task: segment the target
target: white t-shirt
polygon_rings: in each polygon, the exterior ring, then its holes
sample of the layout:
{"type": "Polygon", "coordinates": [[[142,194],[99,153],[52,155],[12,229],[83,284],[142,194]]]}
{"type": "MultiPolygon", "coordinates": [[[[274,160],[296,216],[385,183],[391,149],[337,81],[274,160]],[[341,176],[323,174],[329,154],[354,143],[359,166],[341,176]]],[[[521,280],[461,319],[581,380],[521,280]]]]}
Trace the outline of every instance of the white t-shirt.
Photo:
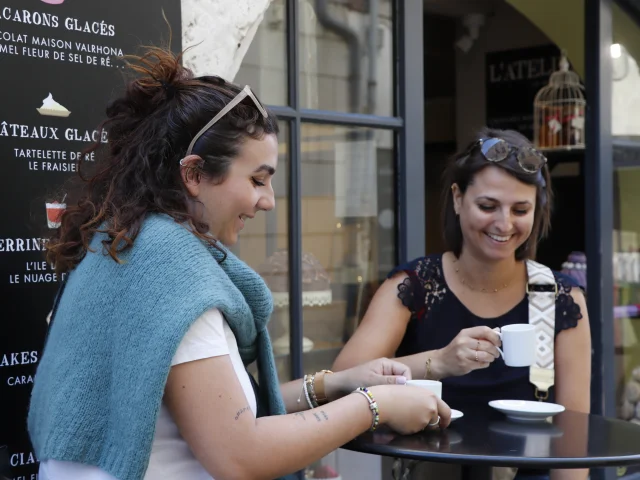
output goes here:
{"type": "MultiPolygon", "coordinates": [[[[194,322],[181,342],[171,362],[172,366],[201,359],[225,355],[229,355],[252,411],[256,415],[256,400],[253,388],[240,356],[237,345],[236,338],[219,310],[213,309],[206,312],[194,322]]],[[[180,435],[178,429],[163,401],[160,410],[153,441],[149,465],[144,480],[155,480],[171,478],[185,480],[213,480],[194,456],[186,442],[180,435]]],[[[40,464],[39,480],[119,480],[97,467],[78,463],[53,460],[46,460],[40,464]]]]}

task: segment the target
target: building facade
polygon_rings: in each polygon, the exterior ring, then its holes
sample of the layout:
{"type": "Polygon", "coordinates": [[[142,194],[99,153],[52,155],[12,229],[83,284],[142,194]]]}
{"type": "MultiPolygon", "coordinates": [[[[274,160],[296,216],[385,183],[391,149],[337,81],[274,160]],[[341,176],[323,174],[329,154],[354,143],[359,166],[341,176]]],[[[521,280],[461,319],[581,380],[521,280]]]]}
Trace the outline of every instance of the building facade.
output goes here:
{"type": "MultiPolygon", "coordinates": [[[[390,270],[399,263],[443,248],[438,220],[439,179],[444,162],[484,125],[517,129],[534,138],[534,95],[546,86],[564,54],[579,79],[587,107],[570,118],[574,142],[546,149],[557,197],[552,236],[541,245],[539,260],[555,269],[584,270],[593,341],[592,411],[640,423],[640,351],[638,347],[640,308],[640,226],[636,180],[640,181],[640,123],[634,107],[640,100],[640,4],[633,0],[168,0],[141,3],[133,11],[123,0],[79,7],[71,0],[4,0],[0,13],[0,71],[39,71],[38,79],[0,78],[5,106],[0,112],[0,150],[15,181],[5,190],[0,214],[8,228],[0,237],[3,282],[0,286],[6,313],[0,344],[0,396],[7,399],[8,415],[16,419],[0,435],[12,478],[31,478],[38,470],[24,428],[28,394],[46,332],[45,318],[59,281],[42,261],[42,242],[64,200],[64,182],[75,173],[77,152],[86,145],[118,80],[112,76],[118,55],[134,52],[137,43],[158,43],[168,38],[164,14],[173,30],[173,49],[186,49],[184,63],[197,74],[216,74],[240,84],[248,84],[279,117],[281,126],[279,171],[274,184],[278,207],[248,223],[234,251],[265,278],[274,294],[276,307],[270,327],[281,380],[289,380],[330,366],[366,311],[369,301],[390,270]],[[65,107],[67,117],[46,116],[47,94],[65,107]],[[86,75],[100,87],[78,86],[67,79],[86,75]],[[572,252],[585,253],[585,264],[567,260],[572,252]],[[36,96],[28,101],[6,92],[30,92],[36,96]],[[45,139],[41,131],[60,137],[45,139]]],[[[389,465],[379,458],[339,451],[306,471],[312,476],[323,464],[347,479],[389,478],[389,465]]],[[[616,477],[634,475],[633,468],[596,473],[616,477]]]]}

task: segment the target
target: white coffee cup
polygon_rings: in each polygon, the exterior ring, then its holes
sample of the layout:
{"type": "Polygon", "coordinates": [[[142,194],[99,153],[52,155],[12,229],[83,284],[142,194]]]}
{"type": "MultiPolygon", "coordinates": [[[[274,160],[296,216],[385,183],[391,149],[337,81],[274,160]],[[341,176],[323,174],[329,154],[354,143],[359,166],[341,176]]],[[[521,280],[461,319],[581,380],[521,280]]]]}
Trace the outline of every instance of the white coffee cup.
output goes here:
{"type": "Polygon", "coordinates": [[[442,384],[440,381],[430,380],[409,380],[406,383],[407,385],[416,386],[421,388],[425,388],[433,392],[438,398],[442,399],[442,384]]]}
{"type": "Polygon", "coordinates": [[[497,332],[502,341],[502,349],[498,349],[507,366],[516,367],[522,367],[534,365],[536,358],[536,326],[529,324],[512,324],[501,327],[501,331],[497,332]]]}

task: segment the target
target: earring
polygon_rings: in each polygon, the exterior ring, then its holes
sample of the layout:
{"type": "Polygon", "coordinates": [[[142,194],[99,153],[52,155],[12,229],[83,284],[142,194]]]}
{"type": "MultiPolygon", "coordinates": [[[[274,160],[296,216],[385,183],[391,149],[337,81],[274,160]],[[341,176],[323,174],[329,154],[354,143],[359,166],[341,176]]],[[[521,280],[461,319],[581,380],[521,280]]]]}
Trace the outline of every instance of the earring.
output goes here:
{"type": "Polygon", "coordinates": [[[185,166],[185,158],[183,158],[179,161],[179,165],[181,166],[185,166]]]}

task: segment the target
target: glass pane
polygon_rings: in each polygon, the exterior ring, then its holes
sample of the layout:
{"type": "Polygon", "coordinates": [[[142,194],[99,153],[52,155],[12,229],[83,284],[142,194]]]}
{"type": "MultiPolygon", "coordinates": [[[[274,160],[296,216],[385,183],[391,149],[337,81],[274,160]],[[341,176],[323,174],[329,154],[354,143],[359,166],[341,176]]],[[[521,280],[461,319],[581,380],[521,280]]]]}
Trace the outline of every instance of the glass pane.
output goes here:
{"type": "Polygon", "coordinates": [[[286,51],[287,33],[285,0],[273,0],[269,6],[246,53],[236,76],[234,82],[242,85],[246,84],[251,86],[265,104],[276,105],[287,105],[287,62],[286,51]]]}
{"type": "MultiPolygon", "coordinates": [[[[635,106],[640,107],[640,27],[616,6],[613,18],[613,36],[615,44],[611,46],[610,52],[613,64],[612,95],[612,118],[614,181],[613,277],[614,281],[614,331],[616,370],[616,392],[618,404],[618,416],[622,419],[640,423],[640,319],[640,218],[637,213],[640,205],[640,123],[635,106]]],[[[638,472],[640,468],[631,466],[625,473],[638,472]]]]}
{"type": "MultiPolygon", "coordinates": [[[[425,160],[427,253],[442,253],[445,249],[440,217],[441,174],[450,156],[465,147],[483,126],[516,130],[544,149],[549,160],[555,196],[551,233],[539,246],[536,260],[559,272],[572,251],[584,251],[584,168],[584,149],[577,146],[583,140],[584,110],[577,101],[582,91],[579,86],[563,87],[556,96],[549,94],[546,99],[555,99],[567,109],[565,116],[552,105],[541,106],[539,93],[546,89],[553,74],[558,73],[562,50],[567,51],[572,80],[583,73],[582,49],[583,37],[571,29],[557,30],[558,25],[542,14],[538,3],[525,0],[496,1],[479,3],[462,0],[425,0],[424,40],[425,76],[425,160]],[[544,118],[544,125],[536,125],[536,119],[544,118]],[[561,139],[565,141],[563,148],[557,148],[561,139]]],[[[576,13],[567,11],[566,2],[558,2],[558,13],[570,18],[576,13]]]]}
{"type": "MultiPolygon", "coordinates": [[[[395,209],[394,135],[391,131],[362,128],[304,124],[302,128],[302,231],[303,349],[303,371],[310,372],[329,369],[344,343],[352,334],[363,316],[374,293],[394,265],[396,254],[394,213],[395,209]]],[[[335,478],[337,472],[343,478],[381,478],[379,457],[338,450],[308,468],[309,478],[335,478]]]]}
{"type": "Polygon", "coordinates": [[[392,116],[394,111],[393,38],[393,0],[362,1],[358,0],[339,1],[335,0],[299,0],[300,18],[300,100],[303,108],[307,108],[392,116]]]}
{"type": "MultiPolygon", "coordinates": [[[[273,179],[273,186],[276,202],[275,209],[269,212],[262,212],[246,223],[237,243],[231,250],[261,275],[273,293],[275,306],[269,326],[269,332],[273,340],[282,337],[285,333],[288,339],[288,296],[289,284],[288,261],[288,216],[287,218],[289,155],[289,130],[288,123],[280,122],[279,149],[279,156],[277,172],[273,179]]],[[[289,345],[287,340],[286,346],[275,349],[277,367],[280,381],[285,382],[290,380],[289,345]]],[[[249,370],[256,375],[255,363],[249,370]]]]}
{"type": "Polygon", "coordinates": [[[302,246],[303,250],[302,275],[303,289],[304,371],[315,371],[330,367],[335,357],[362,317],[373,293],[392,267],[395,259],[394,218],[394,134],[390,131],[359,128],[304,124],[302,130],[302,246]]]}

